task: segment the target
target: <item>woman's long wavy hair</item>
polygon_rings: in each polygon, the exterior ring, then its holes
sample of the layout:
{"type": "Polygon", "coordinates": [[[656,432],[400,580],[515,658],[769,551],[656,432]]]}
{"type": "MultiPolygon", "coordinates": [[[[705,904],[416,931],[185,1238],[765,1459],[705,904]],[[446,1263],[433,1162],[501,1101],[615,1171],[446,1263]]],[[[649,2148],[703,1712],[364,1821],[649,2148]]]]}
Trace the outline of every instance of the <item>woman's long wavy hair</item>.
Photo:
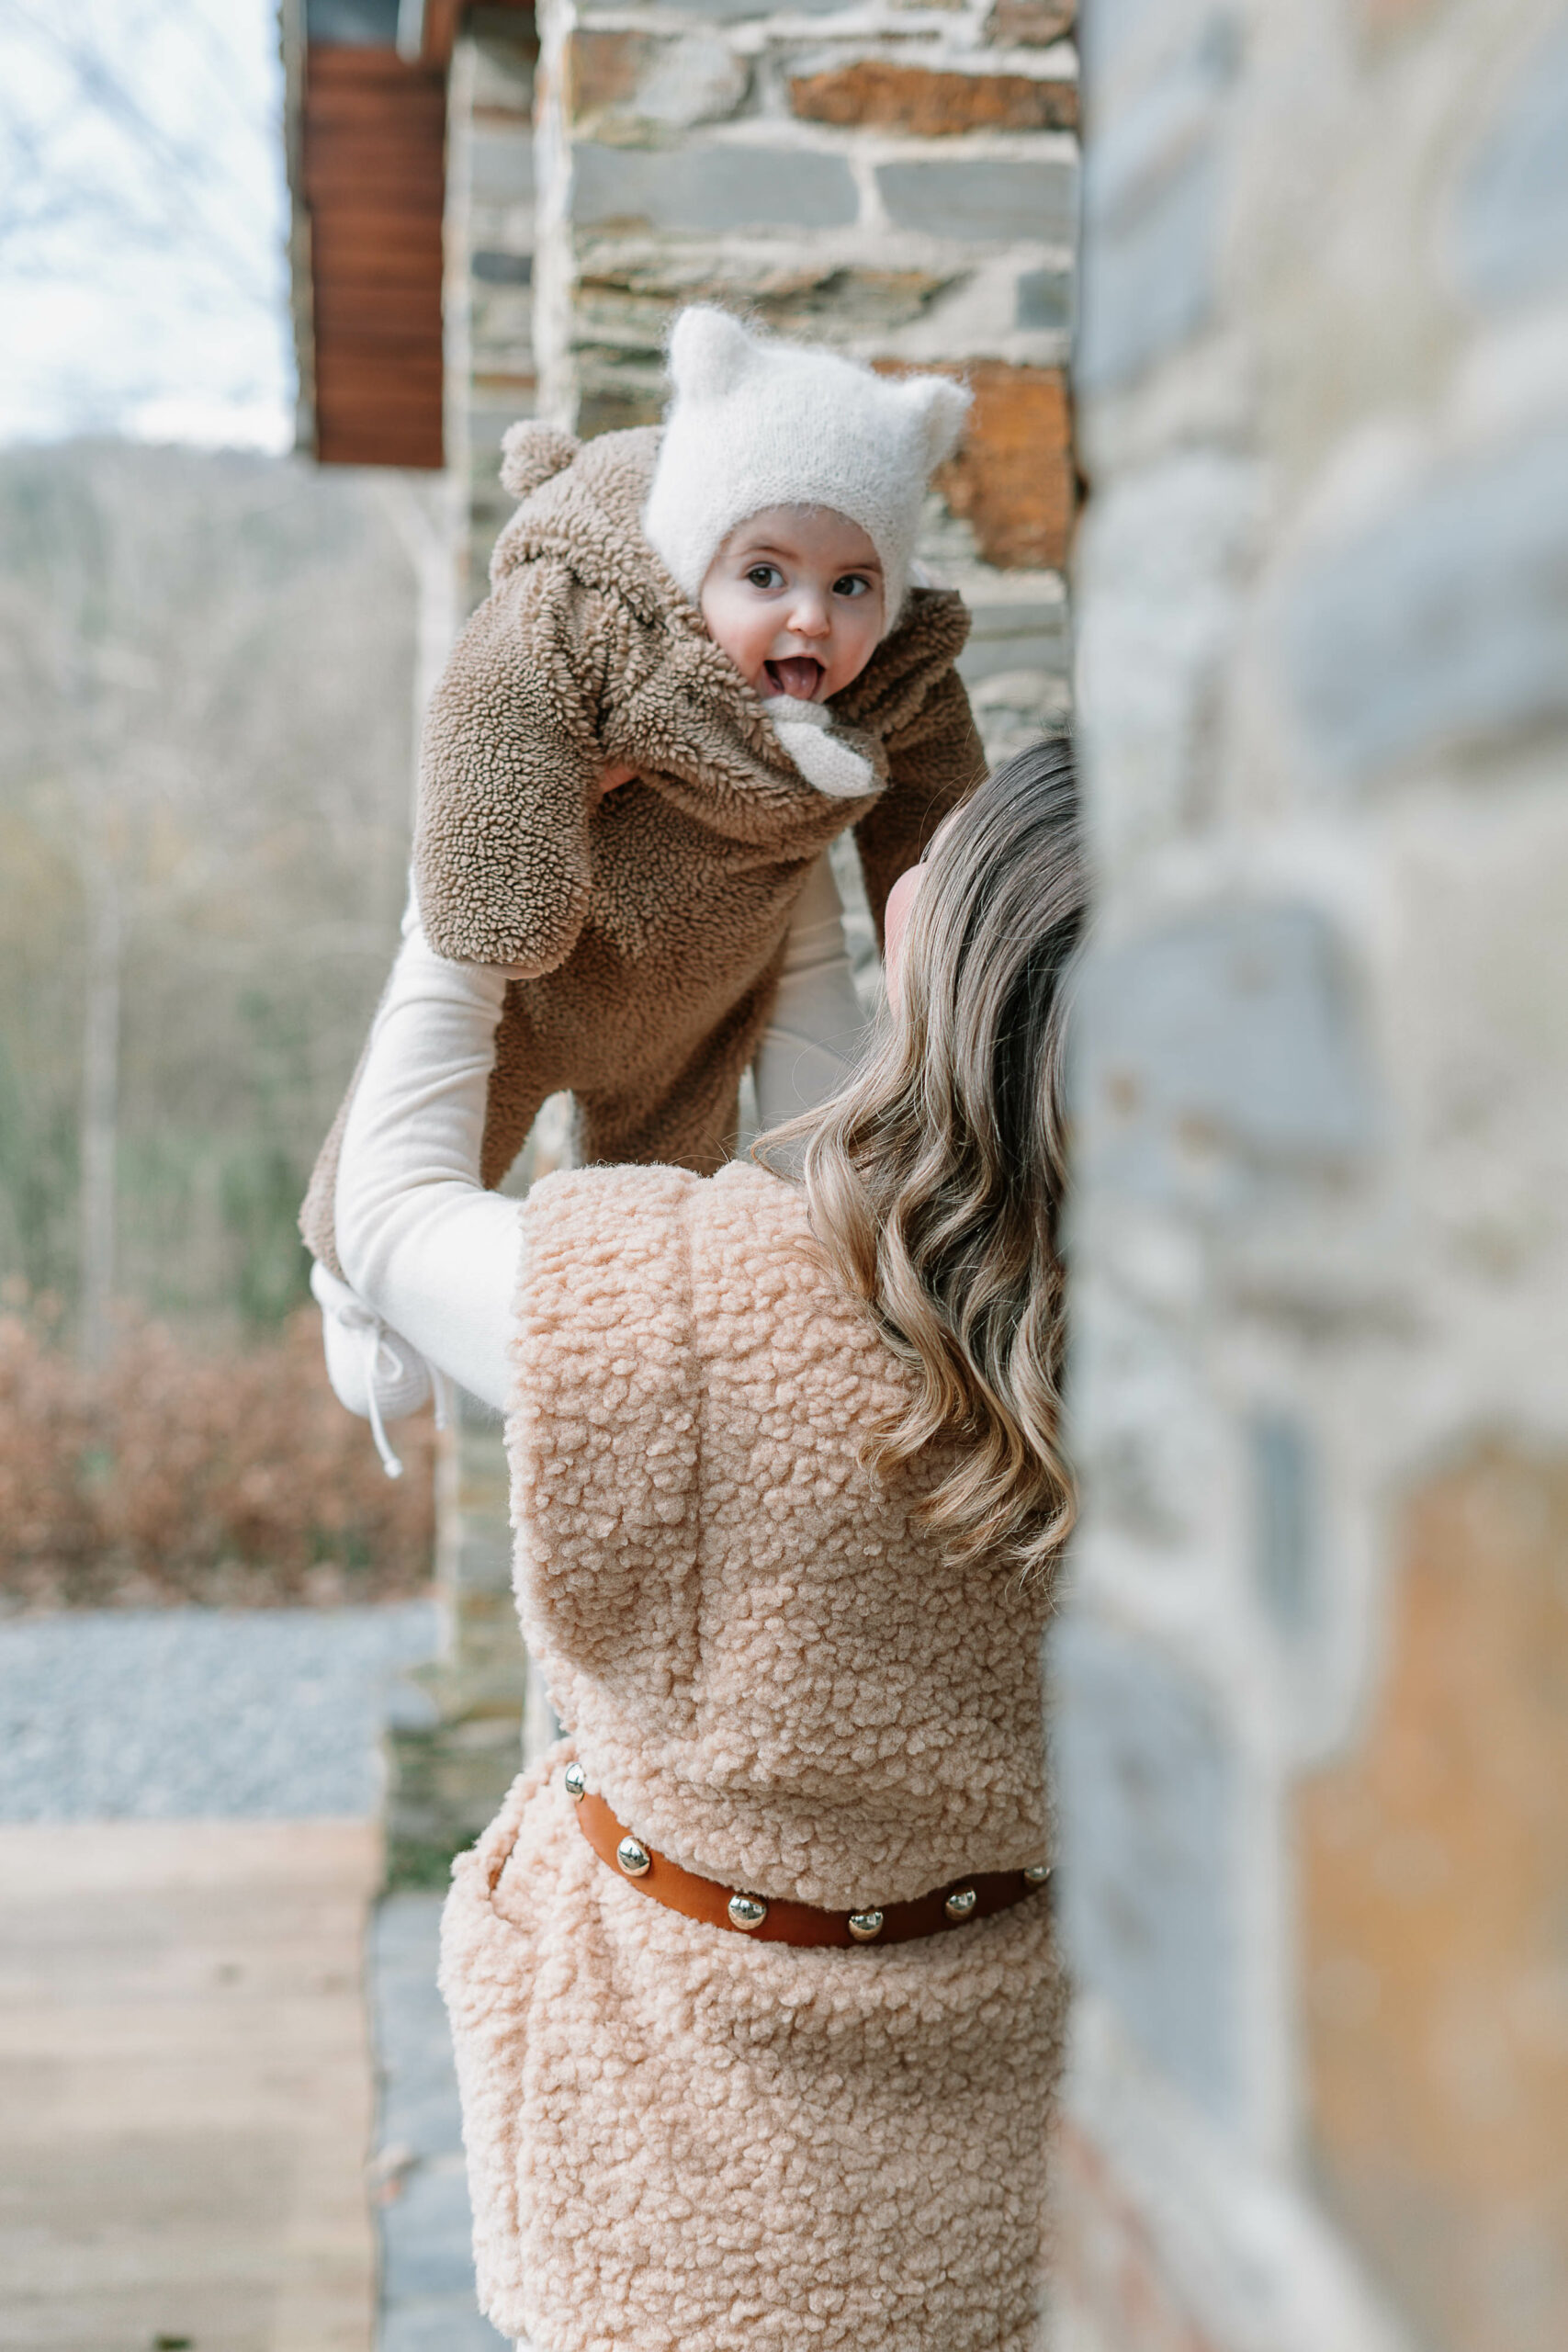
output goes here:
{"type": "Polygon", "coordinates": [[[987,1552],[1029,1574],[1043,1571],[1072,1524],[1072,1482],[1056,1448],[1065,1315],[1059,1236],[1065,1181],[1064,1042],[1069,969],[1085,923],[1086,896],[1071,749],[1055,741],[1027,749],[988,777],[942,829],[908,922],[898,1003],[890,1010],[869,1061],[827,1108],[774,1131],[757,1147],[766,1165],[802,1164],[811,1227],[846,1288],[864,1302],[886,1341],[918,1376],[908,1406],[866,1439],[865,1456],[876,1467],[903,1464],[946,1440],[953,1461],[918,1509],[955,1560],[987,1552]]]}

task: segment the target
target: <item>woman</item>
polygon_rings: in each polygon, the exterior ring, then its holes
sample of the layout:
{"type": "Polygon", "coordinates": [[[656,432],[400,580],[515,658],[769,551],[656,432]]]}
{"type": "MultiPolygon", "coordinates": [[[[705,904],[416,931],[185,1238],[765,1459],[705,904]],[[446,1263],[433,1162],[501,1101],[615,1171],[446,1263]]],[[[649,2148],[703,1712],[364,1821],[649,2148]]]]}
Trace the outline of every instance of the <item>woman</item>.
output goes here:
{"type": "Polygon", "coordinates": [[[567,1732],[454,1873],[442,1963],[463,2094],[481,2301],[498,2327],[550,2352],[737,2352],[743,2346],[1021,2352],[1032,2339],[1043,2258],[1046,2132],[1059,2056],[1062,1986],[1051,1937],[1039,1640],[1070,1500],[1054,1443],[1061,1334],[1062,1048],[1066,978],[1084,917],[1069,754],[1056,744],[1027,752],[976,789],[888,904],[889,1020],[875,1055],[835,1101],[712,1179],[648,1167],[553,1176],[522,1207],[479,1191],[475,1175],[498,976],[444,963],[412,935],[379,1016],[344,1149],[338,1241],[353,1287],[435,1363],[509,1409],[520,1615],[567,1732]]]}

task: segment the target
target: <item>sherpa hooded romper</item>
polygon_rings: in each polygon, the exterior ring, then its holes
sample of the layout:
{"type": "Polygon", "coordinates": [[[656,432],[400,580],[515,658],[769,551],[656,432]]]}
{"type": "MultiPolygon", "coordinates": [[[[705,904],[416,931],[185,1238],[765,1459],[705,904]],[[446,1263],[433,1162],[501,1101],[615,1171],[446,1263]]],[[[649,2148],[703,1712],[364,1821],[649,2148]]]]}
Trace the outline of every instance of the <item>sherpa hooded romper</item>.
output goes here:
{"type": "MultiPolygon", "coordinates": [[[[660,437],[653,427],[605,435],[586,444],[532,423],[510,431],[502,481],[521,500],[491,558],[492,592],[459,637],[425,721],[413,861],[421,916],[430,942],[446,956],[510,968],[486,1110],[480,1172],[487,1186],[502,1182],[547,1095],[570,1089],[578,1108],[580,1160],[663,1161],[711,1171],[735,1148],[739,1080],[767,1024],[793,908],[819,854],[852,823],[877,927],[889,888],[984,772],[984,757],[956,663],[970,625],[954,593],[916,586],[860,676],[814,713],[826,731],[775,723],[802,706],[761,701],[648,544],[641,522],[660,437]],[[846,758],[853,783],[818,789],[796,763],[846,758]],[[626,764],[637,780],[601,800],[605,771],[626,764]]],[[[346,1101],[318,1159],[300,1220],[311,1254],[340,1274],[333,1210],[346,1101]]]]}
{"type": "Polygon", "coordinates": [[[445,1916],[442,1978],[458,2056],[482,2304],[500,2329],[559,2352],[1022,2352],[1032,2340],[1043,2247],[1047,2126],[1058,2068],[1063,1996],[1043,1893],[995,1917],[919,1942],[840,1951],[761,1944],[668,1911],[602,1863],[579,1830],[561,1770],[573,1756],[616,1815],[656,1850],[735,1888],[847,1910],[908,1899],[968,1873],[1023,1868],[1047,1848],[1039,1646],[1047,1596],[991,1559],[949,1566],[910,1512],[941,1467],[929,1461],[878,1480],[857,1461],[858,1442],[909,1377],[825,1266],[795,1187],[739,1163],[706,1180],[675,1169],[592,1170],[548,1178],[526,1202],[510,1443],[521,1621],[569,1736],[513,1792],[474,1852],[458,1860],[445,1916]]]}

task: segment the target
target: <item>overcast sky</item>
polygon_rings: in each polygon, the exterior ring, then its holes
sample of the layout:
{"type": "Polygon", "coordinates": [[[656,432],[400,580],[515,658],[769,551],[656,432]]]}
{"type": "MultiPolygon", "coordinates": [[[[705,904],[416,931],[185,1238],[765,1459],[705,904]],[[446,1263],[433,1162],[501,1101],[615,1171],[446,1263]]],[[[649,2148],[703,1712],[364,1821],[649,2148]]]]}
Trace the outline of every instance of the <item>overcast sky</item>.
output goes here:
{"type": "Polygon", "coordinates": [[[294,384],[287,308],[286,215],[276,0],[0,0],[0,443],[102,431],[156,440],[280,449],[291,446],[294,384]]]}

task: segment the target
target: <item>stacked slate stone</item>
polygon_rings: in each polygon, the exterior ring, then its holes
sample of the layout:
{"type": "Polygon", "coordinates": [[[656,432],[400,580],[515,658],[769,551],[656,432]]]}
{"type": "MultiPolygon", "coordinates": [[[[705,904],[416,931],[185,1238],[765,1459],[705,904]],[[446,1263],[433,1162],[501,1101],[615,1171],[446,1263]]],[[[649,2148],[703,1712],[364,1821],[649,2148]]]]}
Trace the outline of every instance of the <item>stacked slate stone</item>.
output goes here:
{"type": "Polygon", "coordinates": [[[523,11],[481,13],[455,48],[448,83],[446,229],[445,340],[446,446],[459,500],[457,539],[458,602],[465,615],[487,594],[490,550],[513,506],[499,480],[502,437],[511,423],[535,413],[536,375],[533,344],[535,227],[533,109],[536,45],[532,19],[523,11]]]}
{"type": "Polygon", "coordinates": [[[1080,1986],[1060,2239],[1062,2341],[1097,2352],[1540,2351],[1568,2342],[1568,17],[1559,0],[1372,0],[1328,10],[1317,0],[1102,0],[1085,21],[1088,107],[1078,427],[1089,490],[1077,576],[1082,729],[1101,909],[1078,1035],[1072,1440],[1086,1487],[1072,1610],[1055,1645],[1066,1925],[1080,1986]]]}

